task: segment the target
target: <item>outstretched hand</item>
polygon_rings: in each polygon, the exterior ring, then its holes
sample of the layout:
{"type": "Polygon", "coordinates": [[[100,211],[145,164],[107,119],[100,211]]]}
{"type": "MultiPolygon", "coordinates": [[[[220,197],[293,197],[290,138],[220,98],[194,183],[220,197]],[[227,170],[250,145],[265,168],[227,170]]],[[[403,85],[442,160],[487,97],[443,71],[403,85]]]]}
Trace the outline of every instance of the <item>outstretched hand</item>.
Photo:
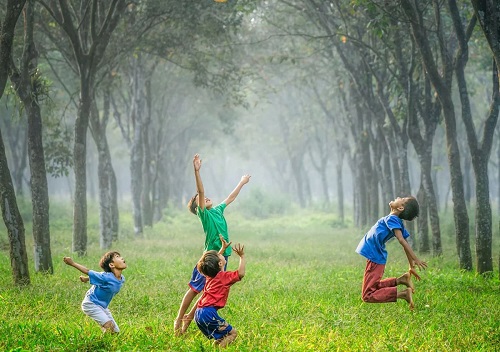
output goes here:
{"type": "Polygon", "coordinates": [[[233,247],[234,252],[236,252],[240,257],[244,256],[244,246],[238,243],[234,246],[233,247]]]}
{"type": "Polygon", "coordinates": [[[194,169],[195,171],[199,171],[201,167],[202,161],[200,158],[199,154],[195,154],[195,155],[193,159],[193,163],[194,169]]]}
{"type": "Polygon", "coordinates": [[[410,277],[413,276],[414,276],[417,281],[420,281],[421,279],[420,275],[414,270],[416,269],[411,268],[409,269],[410,277]]]}
{"type": "Polygon", "coordinates": [[[413,275],[417,280],[421,280],[420,276],[416,271],[414,268],[415,266],[419,268],[421,270],[425,270],[427,267],[427,263],[418,259],[417,259],[415,260],[414,260],[409,270],[410,275],[413,275]]]}
{"type": "Polygon", "coordinates": [[[70,257],[63,257],[63,261],[68,265],[73,265],[74,263],[73,259],[70,257]]]}
{"type": "Polygon", "coordinates": [[[226,249],[227,248],[233,243],[231,242],[228,243],[220,233],[219,236],[222,245],[221,247],[221,251],[223,254],[226,249]]]}

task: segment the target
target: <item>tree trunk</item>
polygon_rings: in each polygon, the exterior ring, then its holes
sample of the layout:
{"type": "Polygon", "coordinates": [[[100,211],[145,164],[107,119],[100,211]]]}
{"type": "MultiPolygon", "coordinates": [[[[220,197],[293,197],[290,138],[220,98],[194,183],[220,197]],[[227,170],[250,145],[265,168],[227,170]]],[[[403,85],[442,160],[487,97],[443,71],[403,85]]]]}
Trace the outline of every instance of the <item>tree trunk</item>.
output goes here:
{"type": "Polygon", "coordinates": [[[145,84],[145,79],[140,55],[131,63],[132,74],[131,78],[132,94],[132,100],[131,115],[134,126],[132,143],[130,153],[131,187],[133,208],[134,230],[136,236],[142,236],[143,232],[143,223],[141,203],[143,188],[143,172],[144,152],[143,148],[144,144],[143,139],[144,133],[143,116],[145,104],[145,94],[144,90],[145,84]]]}
{"type": "Polygon", "coordinates": [[[111,157],[106,136],[106,128],[109,115],[109,99],[108,106],[104,108],[102,121],[99,117],[99,113],[94,97],[92,105],[92,111],[90,117],[90,124],[92,133],[98,153],[98,175],[99,197],[100,234],[100,249],[107,250],[111,247],[113,239],[113,226],[111,184],[111,178],[114,173],[111,163],[111,157]]]}
{"type": "Polygon", "coordinates": [[[89,82],[84,79],[82,74],[81,82],[80,103],[74,129],[74,147],[73,151],[75,184],[74,197],[73,226],[73,239],[72,250],[80,256],[86,255],[87,249],[87,198],[86,193],[87,189],[86,168],[86,152],[87,148],[86,141],[90,110],[92,101],[91,100],[89,82]]]}
{"type": "Polygon", "coordinates": [[[38,54],[33,39],[34,13],[34,0],[29,0],[25,10],[25,27],[24,45],[20,71],[16,68],[14,62],[11,63],[11,80],[16,92],[23,104],[26,112],[28,123],[28,155],[31,177],[30,181],[32,200],[34,251],[35,271],[53,274],[53,269],[50,244],[49,208],[49,202],[42,133],[42,121],[38,97],[39,92],[43,90],[41,80],[37,66],[38,54]]]}
{"type": "Polygon", "coordinates": [[[344,224],[345,219],[344,208],[344,196],[343,187],[344,189],[343,180],[343,151],[339,151],[337,155],[338,155],[336,166],[336,172],[337,178],[336,176],[337,194],[337,204],[339,217],[341,224],[344,224]]]}
{"type": "Polygon", "coordinates": [[[2,215],[8,233],[10,248],[10,258],[13,278],[15,285],[30,285],[30,279],[28,265],[28,261],[25,243],[25,231],[23,221],[16,202],[15,194],[10,173],[7,162],[4,144],[0,130],[0,195],[2,215]]]}
{"type": "MultiPolygon", "coordinates": [[[[444,115],[446,137],[452,194],[456,237],[457,251],[459,259],[459,264],[461,269],[472,270],[472,258],[470,249],[469,230],[469,219],[466,206],[463,188],[463,177],[460,165],[460,157],[457,139],[455,113],[449,85],[451,81],[448,76],[451,69],[451,64],[448,59],[443,69],[444,78],[440,76],[433,57],[432,51],[422,24],[414,20],[419,18],[416,8],[418,2],[412,2],[409,0],[402,0],[401,3],[403,10],[409,19],[415,41],[423,60],[426,70],[440,100],[444,115]]],[[[441,31],[438,34],[442,35],[441,31]]]]}
{"type": "MultiPolygon", "coordinates": [[[[485,124],[482,142],[478,141],[473,121],[464,70],[468,60],[468,42],[477,19],[474,15],[466,32],[463,28],[458,9],[455,0],[449,0],[450,11],[459,43],[459,50],[457,54],[455,71],[460,94],[460,99],[462,106],[462,119],[465,125],[466,132],[475,178],[476,202],[476,229],[475,233],[476,245],[477,271],[481,274],[493,271],[492,244],[492,215],[489,191],[488,164],[493,142],[493,136],[498,119],[500,99],[500,77],[497,70],[497,66],[493,64],[493,91],[489,114],[485,124]]],[[[497,23],[497,34],[500,34],[500,23],[497,23]]],[[[500,7],[496,13],[500,16],[500,7]]]]}
{"type": "Polygon", "coordinates": [[[40,112],[40,108],[37,102],[32,101],[30,106],[25,105],[28,116],[28,132],[29,158],[31,177],[31,186],[33,217],[34,252],[35,272],[42,272],[53,273],[53,266],[51,252],[49,216],[49,201],[43,144],[42,139],[42,121],[40,112]]]}
{"type": "Polygon", "coordinates": [[[430,251],[429,237],[428,224],[428,212],[426,196],[425,191],[422,180],[424,176],[421,176],[421,181],[419,189],[417,193],[417,199],[419,203],[420,209],[419,215],[417,219],[418,230],[417,233],[417,244],[419,253],[429,253],[430,251]]]}

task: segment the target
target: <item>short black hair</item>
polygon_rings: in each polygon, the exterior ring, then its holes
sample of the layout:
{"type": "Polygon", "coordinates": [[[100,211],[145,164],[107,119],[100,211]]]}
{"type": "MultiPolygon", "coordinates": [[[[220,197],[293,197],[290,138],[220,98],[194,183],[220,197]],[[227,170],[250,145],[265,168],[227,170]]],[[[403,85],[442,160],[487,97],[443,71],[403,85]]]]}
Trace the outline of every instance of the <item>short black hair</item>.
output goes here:
{"type": "Polygon", "coordinates": [[[120,253],[115,251],[108,251],[110,252],[106,252],[102,257],[99,263],[100,267],[106,272],[111,272],[111,269],[109,265],[113,260],[113,259],[116,255],[120,256],[120,253]]]}
{"type": "Polygon", "coordinates": [[[192,197],[188,203],[188,208],[192,214],[197,215],[197,203],[196,198],[198,197],[198,193],[192,197]]]}
{"type": "Polygon", "coordinates": [[[406,197],[406,201],[404,205],[404,210],[399,214],[399,218],[403,219],[404,220],[411,221],[419,215],[419,204],[416,198],[412,196],[408,197],[406,197]]]}
{"type": "Polygon", "coordinates": [[[198,262],[197,267],[198,271],[204,275],[212,278],[216,276],[221,269],[219,265],[220,259],[218,255],[218,252],[214,250],[211,250],[204,253],[198,262]]]}

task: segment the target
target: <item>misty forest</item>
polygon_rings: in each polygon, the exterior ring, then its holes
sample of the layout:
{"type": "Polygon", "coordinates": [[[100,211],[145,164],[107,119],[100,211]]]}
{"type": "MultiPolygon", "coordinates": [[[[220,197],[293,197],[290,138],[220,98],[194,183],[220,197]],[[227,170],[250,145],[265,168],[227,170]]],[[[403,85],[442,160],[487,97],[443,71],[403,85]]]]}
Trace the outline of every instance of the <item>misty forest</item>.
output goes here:
{"type": "MultiPolygon", "coordinates": [[[[389,213],[388,203],[397,197],[415,195],[421,208],[418,218],[404,223],[411,236],[409,242],[416,254],[430,263],[420,286],[439,269],[441,279],[463,274],[460,287],[473,287],[498,309],[500,252],[500,3],[495,0],[185,0],[0,0],[0,198],[3,221],[0,225],[0,301],[11,292],[12,306],[20,292],[35,297],[46,281],[62,290],[75,291],[68,304],[79,321],[88,322],[77,306],[86,289],[69,277],[61,257],[70,256],[95,268],[102,253],[117,248],[130,258],[127,278],[139,277],[157,247],[175,255],[180,277],[164,318],[168,334],[192,268],[202,251],[203,231],[198,220],[185,207],[196,191],[192,156],[200,153],[205,194],[219,204],[246,173],[252,178],[227,212],[232,241],[248,244],[248,261],[259,251],[273,250],[278,259],[254,258],[279,269],[280,254],[285,263],[294,263],[307,241],[327,241],[310,245],[325,248],[308,254],[308,259],[343,262],[332,272],[349,277],[351,256],[356,279],[352,301],[359,314],[380,314],[389,322],[397,319],[377,305],[360,306],[359,292],[364,265],[354,250],[361,237],[379,218],[389,213]],[[148,247],[152,253],[135,254],[148,247]]],[[[223,313],[242,333],[234,350],[412,350],[434,350],[420,341],[420,349],[408,337],[393,349],[363,340],[342,344],[348,330],[338,317],[339,336],[306,337],[312,346],[305,346],[282,326],[268,334],[282,334],[280,342],[252,345],[244,326],[261,325],[232,310],[223,313]]],[[[126,346],[102,336],[101,345],[74,345],[71,350],[176,350],[182,339],[164,342],[151,319],[141,331],[155,335],[149,338],[126,335],[126,346]]],[[[498,313],[482,311],[486,328],[455,344],[434,336],[436,350],[486,350],[500,342],[498,313]],[[493,334],[493,342],[474,338],[493,334]]],[[[65,350],[70,342],[62,332],[18,321],[0,331],[2,335],[17,334],[20,326],[47,339],[21,345],[0,343],[7,350],[65,350]]],[[[389,259],[399,263],[395,276],[407,260],[398,243],[389,248],[389,259]]],[[[184,341],[186,350],[204,349],[201,334],[184,341]]],[[[135,321],[123,319],[134,309],[121,308],[116,319],[133,328],[135,321]]],[[[135,300],[132,278],[124,287],[130,300],[135,300]]],[[[244,279],[229,297],[244,295],[244,279]]],[[[262,268],[258,279],[272,281],[270,272],[262,268]]],[[[310,318],[324,329],[329,318],[310,318]]],[[[238,256],[233,254],[228,266],[237,265],[238,256]]],[[[9,321],[9,312],[3,310],[1,320],[9,321]]],[[[149,297],[156,296],[156,289],[147,287],[149,297]]],[[[247,305],[243,297],[233,310],[247,305]]],[[[67,308],[51,307],[54,313],[67,308]]],[[[303,269],[317,270],[303,263],[303,269]]]]}

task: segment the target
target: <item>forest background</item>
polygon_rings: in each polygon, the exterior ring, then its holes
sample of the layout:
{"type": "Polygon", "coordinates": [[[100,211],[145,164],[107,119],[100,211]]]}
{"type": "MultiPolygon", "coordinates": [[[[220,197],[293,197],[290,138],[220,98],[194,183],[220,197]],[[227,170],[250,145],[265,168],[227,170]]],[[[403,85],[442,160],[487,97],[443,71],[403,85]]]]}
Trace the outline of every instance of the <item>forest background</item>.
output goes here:
{"type": "Polygon", "coordinates": [[[331,215],[331,227],[348,230],[356,239],[381,216],[387,214],[387,203],[396,196],[413,194],[418,197],[422,211],[415,223],[408,223],[416,252],[434,259],[451,255],[452,271],[478,274],[491,284],[500,263],[499,233],[500,185],[499,71],[500,63],[500,7],[493,1],[323,1],[301,0],[199,2],[157,1],[24,1],[2,0],[0,55],[0,192],[3,221],[2,254],[8,260],[14,286],[32,286],[33,272],[48,276],[57,272],[54,237],[78,257],[94,256],[125,241],[139,241],[184,207],[194,191],[191,158],[196,152],[202,155],[206,194],[217,201],[224,198],[245,172],[253,176],[238,208],[255,222],[313,213],[331,215]],[[51,219],[51,208],[70,207],[72,221],[64,223],[66,236],[51,235],[59,221],[51,219]],[[98,217],[98,226],[89,226],[89,218],[98,217]],[[453,238],[453,246],[446,246],[446,239],[453,238]]]}

